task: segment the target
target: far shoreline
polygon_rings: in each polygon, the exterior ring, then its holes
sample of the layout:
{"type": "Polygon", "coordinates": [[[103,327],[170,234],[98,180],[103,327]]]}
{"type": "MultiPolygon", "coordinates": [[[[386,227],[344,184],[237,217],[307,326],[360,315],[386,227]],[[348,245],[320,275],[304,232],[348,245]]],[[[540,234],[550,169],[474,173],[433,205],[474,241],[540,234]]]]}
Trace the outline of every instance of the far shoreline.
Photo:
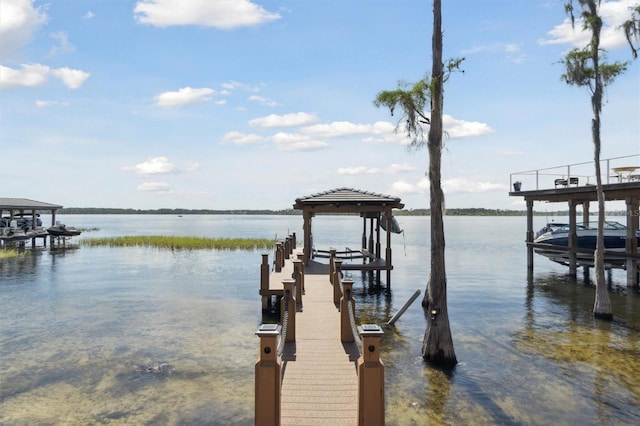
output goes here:
{"type": "MultiPolygon", "coordinates": [[[[84,214],[88,215],[97,214],[130,215],[136,214],[143,215],[257,215],[281,215],[302,216],[302,211],[291,209],[276,210],[260,209],[233,209],[227,210],[167,208],[153,209],[111,208],[79,207],[60,208],[57,212],[59,214],[84,214]]],[[[450,216],[526,216],[526,210],[489,209],[481,208],[453,208],[446,210],[445,215],[450,216]]],[[[404,209],[402,210],[394,210],[394,216],[430,216],[430,209],[404,209]]],[[[563,211],[533,211],[534,216],[569,216],[569,210],[563,211]]],[[[605,215],[612,216],[626,216],[626,211],[607,211],[605,215]]],[[[591,215],[596,215],[598,212],[592,212],[591,215]]]]}

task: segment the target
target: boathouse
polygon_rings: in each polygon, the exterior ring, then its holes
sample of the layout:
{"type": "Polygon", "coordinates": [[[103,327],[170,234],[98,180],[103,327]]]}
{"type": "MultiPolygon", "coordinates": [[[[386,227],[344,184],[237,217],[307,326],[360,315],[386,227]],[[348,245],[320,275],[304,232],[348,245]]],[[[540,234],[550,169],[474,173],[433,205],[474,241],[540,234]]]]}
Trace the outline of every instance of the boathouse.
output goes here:
{"type": "MultiPolygon", "coordinates": [[[[51,225],[54,225],[56,221],[56,212],[64,206],[49,203],[22,198],[4,198],[0,197],[0,217],[9,223],[15,219],[20,218],[29,218],[35,229],[39,213],[47,213],[51,215],[51,225]]],[[[35,239],[42,238],[46,242],[47,233],[42,233],[32,239],[32,246],[35,246],[35,239]]]]}
{"type": "Polygon", "coordinates": [[[390,273],[393,268],[392,260],[391,237],[392,232],[400,232],[393,215],[393,209],[402,209],[404,205],[399,198],[387,195],[350,188],[343,187],[302,197],[296,199],[293,208],[303,212],[303,261],[307,265],[312,257],[328,257],[330,250],[313,247],[312,219],[318,214],[359,214],[363,221],[362,241],[359,249],[346,252],[337,251],[336,256],[343,256],[352,259],[356,257],[363,259],[362,263],[344,263],[342,269],[374,271],[387,271],[387,286],[390,281],[390,273]],[[386,248],[383,256],[381,244],[381,237],[382,231],[386,231],[386,248]]]}
{"type": "MultiPolygon", "coordinates": [[[[569,255],[569,274],[575,276],[578,263],[577,252],[584,253],[585,249],[577,247],[577,206],[582,205],[583,222],[590,222],[590,202],[597,202],[597,190],[593,162],[584,162],[522,172],[512,173],[510,185],[513,189],[508,195],[515,197],[523,197],[526,204],[527,218],[526,243],[528,268],[533,270],[533,254],[535,248],[542,248],[540,244],[534,243],[533,214],[534,202],[567,202],[569,214],[569,238],[567,247],[554,246],[554,250],[566,250],[569,255]]],[[[601,160],[602,188],[606,202],[624,201],[626,218],[626,244],[624,253],[611,252],[605,251],[605,255],[620,258],[620,264],[627,272],[627,285],[638,287],[640,260],[636,235],[639,228],[640,216],[640,154],[632,155],[601,160]]],[[[592,249],[589,254],[594,255],[592,249]]]]}

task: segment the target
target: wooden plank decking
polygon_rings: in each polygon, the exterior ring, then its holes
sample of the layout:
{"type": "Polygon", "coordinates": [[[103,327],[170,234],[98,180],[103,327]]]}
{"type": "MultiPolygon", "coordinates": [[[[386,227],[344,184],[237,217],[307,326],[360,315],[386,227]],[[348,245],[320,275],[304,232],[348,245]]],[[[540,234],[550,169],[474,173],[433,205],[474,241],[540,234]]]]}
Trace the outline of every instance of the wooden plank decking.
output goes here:
{"type": "MultiPolygon", "coordinates": [[[[296,312],[296,343],[286,343],[282,358],[281,425],[357,424],[358,382],[356,366],[358,351],[354,343],[342,343],[340,337],[340,314],[333,301],[333,292],[328,273],[328,266],[312,261],[305,268],[305,293],[302,298],[302,307],[296,312]]],[[[291,261],[287,260],[281,273],[273,273],[270,278],[270,288],[282,288],[282,278],[289,278],[293,269],[291,261]]]]}

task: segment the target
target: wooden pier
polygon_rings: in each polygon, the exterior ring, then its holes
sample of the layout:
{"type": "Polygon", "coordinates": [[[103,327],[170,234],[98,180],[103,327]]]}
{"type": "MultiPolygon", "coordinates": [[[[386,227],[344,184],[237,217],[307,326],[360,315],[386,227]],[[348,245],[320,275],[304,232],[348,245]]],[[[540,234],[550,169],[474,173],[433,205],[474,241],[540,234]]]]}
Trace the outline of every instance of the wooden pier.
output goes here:
{"type": "MultiPolygon", "coordinates": [[[[383,333],[381,328],[375,325],[364,326],[353,332],[354,303],[352,297],[352,280],[342,279],[338,261],[332,261],[329,265],[310,260],[303,265],[304,252],[290,248],[282,257],[275,253],[276,263],[265,284],[265,263],[266,255],[263,256],[261,287],[260,293],[263,298],[263,308],[281,302],[282,320],[276,332],[271,324],[268,331],[255,333],[261,337],[261,354],[256,366],[256,425],[311,425],[326,424],[349,425],[384,425],[384,368],[379,356],[379,340],[383,333]],[[273,352],[277,340],[284,344],[277,358],[273,352]],[[359,344],[360,338],[368,350],[360,356],[359,344]],[[290,308],[285,317],[285,306],[290,308]]],[[[280,250],[289,244],[280,245],[280,250]]]]}
{"type": "MultiPolygon", "coordinates": [[[[355,343],[342,343],[340,333],[340,314],[333,300],[333,287],[329,280],[329,267],[312,261],[305,269],[305,290],[301,306],[296,314],[296,338],[295,342],[285,344],[282,360],[283,364],[281,419],[281,425],[342,424],[357,425],[357,388],[358,384],[357,369],[358,350],[355,343]]],[[[273,286],[281,285],[281,278],[275,273],[273,279],[273,286]]]]}

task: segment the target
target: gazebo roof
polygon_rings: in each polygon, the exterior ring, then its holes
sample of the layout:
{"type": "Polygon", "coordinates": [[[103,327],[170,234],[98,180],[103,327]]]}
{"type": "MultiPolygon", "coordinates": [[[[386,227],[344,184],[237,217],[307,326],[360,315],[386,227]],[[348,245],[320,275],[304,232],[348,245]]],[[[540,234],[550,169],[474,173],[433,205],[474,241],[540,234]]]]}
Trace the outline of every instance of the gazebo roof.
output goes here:
{"type": "Polygon", "coordinates": [[[314,194],[296,199],[293,208],[299,210],[303,210],[308,209],[319,212],[337,212],[354,213],[370,211],[383,211],[395,208],[401,209],[405,206],[401,202],[400,198],[382,194],[350,188],[343,187],[314,194]]]}
{"type": "Polygon", "coordinates": [[[62,208],[62,206],[28,199],[20,198],[4,198],[0,197],[0,209],[9,210],[54,210],[62,208]]]}

